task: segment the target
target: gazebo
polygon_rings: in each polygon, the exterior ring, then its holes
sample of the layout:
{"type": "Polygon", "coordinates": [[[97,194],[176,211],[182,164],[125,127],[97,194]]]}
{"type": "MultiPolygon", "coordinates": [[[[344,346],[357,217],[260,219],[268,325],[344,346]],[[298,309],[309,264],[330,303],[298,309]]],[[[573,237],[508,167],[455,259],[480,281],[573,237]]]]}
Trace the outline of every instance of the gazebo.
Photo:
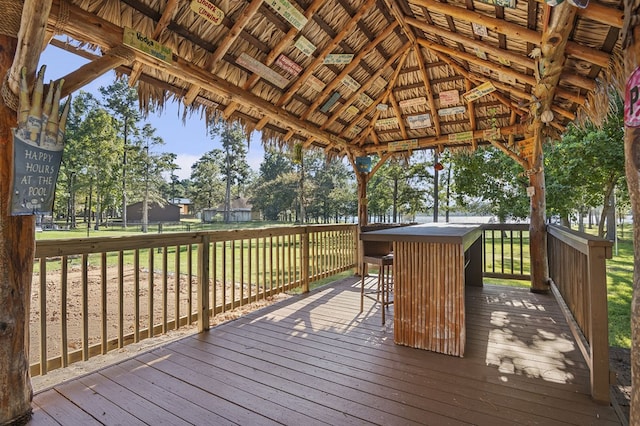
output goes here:
{"type": "MultiPolygon", "coordinates": [[[[18,418],[29,408],[28,362],[24,343],[35,243],[33,217],[9,215],[13,158],[10,130],[16,126],[21,69],[25,68],[31,88],[41,51],[49,44],[84,57],[90,62],[64,77],[62,99],[111,69],[138,87],[141,109],[159,108],[174,100],[184,103],[184,113],[203,112],[207,119],[235,120],[262,134],[263,143],[296,149],[321,148],[329,157],[347,157],[358,177],[360,225],[366,224],[366,190],[368,180],[388,158],[409,156],[416,150],[476,149],[483,145],[494,145],[522,166],[531,186],[531,291],[548,292],[544,175],[542,144],[558,139],[570,122],[589,120],[599,123],[609,110],[609,93],[616,89],[622,92],[629,74],[636,65],[635,42],[637,6],[615,1],[468,0],[443,2],[435,0],[261,0],[239,1],[205,0],[0,0],[3,12],[0,61],[3,74],[0,148],[0,201],[1,268],[0,287],[0,389],[13,389],[0,394],[0,423],[18,418]],[[375,168],[363,171],[358,166],[364,157],[378,156],[375,168]]],[[[635,129],[627,130],[627,173],[635,214],[638,210],[638,165],[635,159],[635,129]]],[[[633,351],[640,346],[634,335],[633,351]]],[[[631,112],[638,99],[631,99],[631,112]]]]}

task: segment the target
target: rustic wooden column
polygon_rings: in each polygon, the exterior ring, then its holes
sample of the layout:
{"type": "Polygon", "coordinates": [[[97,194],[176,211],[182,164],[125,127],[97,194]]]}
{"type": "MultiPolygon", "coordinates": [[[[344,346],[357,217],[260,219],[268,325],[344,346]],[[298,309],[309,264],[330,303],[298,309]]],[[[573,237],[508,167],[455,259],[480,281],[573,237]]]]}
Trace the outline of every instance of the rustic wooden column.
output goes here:
{"type": "MultiPolygon", "coordinates": [[[[640,128],[625,127],[624,145],[625,149],[625,169],[632,210],[633,224],[634,267],[633,282],[633,293],[631,307],[631,331],[632,335],[631,352],[632,387],[630,409],[630,419],[629,424],[640,424],[640,418],[640,128]]],[[[625,25],[623,32],[623,46],[625,47],[624,60],[625,79],[628,79],[639,63],[640,53],[640,25],[630,29],[625,25]]],[[[630,2],[625,1],[625,17],[639,13],[638,6],[634,7],[630,2]]]]}
{"type": "Polygon", "coordinates": [[[533,155],[530,160],[530,169],[526,172],[529,176],[529,186],[533,189],[533,193],[530,197],[530,224],[529,228],[530,234],[531,282],[531,292],[549,292],[549,274],[547,244],[546,221],[546,196],[542,146],[543,142],[542,130],[543,124],[539,121],[532,126],[534,140],[533,155]]]}
{"type": "Polygon", "coordinates": [[[358,207],[358,223],[357,232],[358,255],[357,257],[358,261],[357,274],[362,276],[368,272],[364,269],[362,260],[363,248],[360,238],[361,227],[368,224],[367,192],[368,175],[367,173],[359,172],[354,165],[354,170],[356,175],[357,181],[358,207]]]}
{"type": "Polygon", "coordinates": [[[0,424],[22,424],[27,422],[31,416],[32,389],[29,372],[29,322],[32,274],[35,250],[35,216],[10,216],[12,184],[13,158],[13,143],[12,130],[17,124],[17,94],[20,69],[25,66],[28,76],[33,76],[39,59],[46,25],[52,1],[32,0],[0,0],[3,16],[0,26],[0,76],[8,76],[7,82],[0,83],[2,87],[0,101],[0,242],[0,328],[0,424]]]}

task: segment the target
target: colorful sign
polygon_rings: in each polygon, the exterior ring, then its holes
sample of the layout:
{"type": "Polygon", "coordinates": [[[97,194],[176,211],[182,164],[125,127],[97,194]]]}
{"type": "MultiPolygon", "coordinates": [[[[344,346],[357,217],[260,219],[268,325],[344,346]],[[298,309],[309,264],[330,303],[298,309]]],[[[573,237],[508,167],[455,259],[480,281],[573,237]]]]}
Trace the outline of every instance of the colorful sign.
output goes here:
{"type": "Polygon", "coordinates": [[[398,119],[395,117],[389,117],[391,118],[379,119],[376,121],[375,126],[381,128],[393,127],[397,127],[398,125],[398,119]]]}
{"type": "Polygon", "coordinates": [[[358,82],[353,78],[349,75],[346,75],[342,80],[342,84],[343,84],[350,90],[355,92],[356,91],[361,87],[360,83],[358,82]]]}
{"type": "Polygon", "coordinates": [[[158,59],[166,63],[172,64],[173,56],[171,49],[165,46],[137,31],[125,26],[123,36],[123,44],[131,47],[145,54],[158,59]]]}
{"type": "Polygon", "coordinates": [[[366,156],[362,157],[356,157],[355,160],[356,168],[358,172],[364,173],[368,173],[371,171],[372,161],[370,157],[366,156]]]}
{"type": "Polygon", "coordinates": [[[503,65],[507,66],[511,66],[511,64],[510,60],[501,56],[498,56],[497,58],[499,62],[503,65]]]}
{"type": "Polygon", "coordinates": [[[388,104],[384,103],[380,103],[376,105],[376,109],[379,111],[387,111],[388,109],[388,104]]]}
{"type": "Polygon", "coordinates": [[[373,102],[373,99],[370,97],[365,93],[361,93],[359,96],[359,100],[365,107],[369,107],[373,102]]]}
{"type": "Polygon", "coordinates": [[[475,46],[474,51],[475,53],[478,58],[485,60],[487,60],[487,56],[485,52],[479,48],[475,46]]]}
{"type": "Polygon", "coordinates": [[[294,46],[304,54],[307,56],[311,56],[316,49],[316,46],[306,38],[304,36],[300,35],[294,44],[294,46]]]}
{"type": "Polygon", "coordinates": [[[311,75],[307,78],[306,82],[312,89],[318,92],[321,92],[327,86],[324,82],[313,75],[311,75]]]}
{"type": "Polygon", "coordinates": [[[190,9],[201,17],[207,20],[215,25],[220,25],[223,20],[225,15],[223,11],[215,5],[207,0],[192,0],[190,4],[190,9]]]}
{"type": "Polygon", "coordinates": [[[387,148],[390,151],[400,151],[413,149],[418,148],[418,139],[412,139],[408,140],[404,140],[392,142],[388,143],[387,148]]]}
{"type": "Polygon", "coordinates": [[[448,138],[449,142],[461,142],[473,140],[473,131],[466,131],[468,132],[463,132],[451,134],[449,134],[448,138]]]}
{"type": "Polygon", "coordinates": [[[484,36],[484,37],[488,36],[488,34],[487,27],[485,26],[474,22],[472,25],[473,31],[475,35],[480,36],[484,36]]]}
{"type": "Polygon", "coordinates": [[[360,112],[358,108],[352,105],[351,105],[346,109],[346,113],[350,115],[356,115],[360,112]]]}
{"type": "Polygon", "coordinates": [[[264,3],[269,5],[295,28],[300,31],[306,24],[308,20],[305,16],[288,1],[286,0],[269,0],[264,3]]]}
{"type": "Polygon", "coordinates": [[[471,102],[480,98],[496,90],[496,89],[491,82],[492,81],[488,81],[472,89],[464,94],[463,97],[467,102],[471,102]]]}
{"type": "Polygon", "coordinates": [[[328,100],[324,103],[320,109],[321,112],[326,113],[331,109],[340,98],[340,93],[336,91],[334,91],[328,100]]]}
{"type": "Polygon", "coordinates": [[[626,84],[624,106],[624,122],[627,127],[640,127],[640,67],[637,67],[630,76],[626,84]]]}
{"type": "Polygon", "coordinates": [[[440,106],[445,106],[455,105],[459,103],[459,94],[458,90],[453,89],[455,90],[451,90],[440,92],[439,94],[440,106]]]}
{"type": "Polygon", "coordinates": [[[348,64],[353,60],[354,54],[329,54],[324,58],[323,63],[326,64],[332,64],[341,65],[348,64]]]}
{"type": "Polygon", "coordinates": [[[488,128],[490,129],[485,129],[483,132],[483,138],[490,141],[498,139],[501,136],[501,132],[500,128],[488,128]]]}
{"type": "Polygon", "coordinates": [[[266,80],[272,83],[281,89],[284,89],[289,84],[289,80],[275,71],[260,62],[254,58],[249,56],[247,53],[243,52],[236,60],[237,64],[259,75],[266,80]]]}
{"type": "Polygon", "coordinates": [[[352,127],[349,132],[352,136],[354,136],[358,134],[362,131],[362,128],[360,126],[356,125],[352,127]]]}
{"type": "Polygon", "coordinates": [[[482,2],[486,4],[498,6],[511,8],[515,8],[516,6],[516,0],[479,0],[482,2]]]}
{"type": "Polygon", "coordinates": [[[410,99],[400,101],[398,104],[400,108],[408,108],[413,106],[426,105],[427,101],[428,100],[424,97],[420,97],[416,98],[410,99]]]}
{"type": "Polygon", "coordinates": [[[508,74],[499,72],[498,75],[500,81],[506,83],[512,84],[516,84],[516,80],[515,76],[508,74]]]}
{"type": "Polygon", "coordinates": [[[418,114],[420,115],[408,116],[407,121],[410,129],[417,129],[431,127],[432,123],[431,122],[431,118],[430,114],[418,114]]]}
{"type": "Polygon", "coordinates": [[[457,114],[463,114],[467,111],[465,106],[456,106],[454,107],[446,108],[438,110],[438,115],[441,116],[449,116],[457,114]]]}
{"type": "Polygon", "coordinates": [[[281,68],[285,71],[295,76],[299,75],[303,68],[298,64],[283,54],[280,54],[276,60],[275,63],[281,68]]]}

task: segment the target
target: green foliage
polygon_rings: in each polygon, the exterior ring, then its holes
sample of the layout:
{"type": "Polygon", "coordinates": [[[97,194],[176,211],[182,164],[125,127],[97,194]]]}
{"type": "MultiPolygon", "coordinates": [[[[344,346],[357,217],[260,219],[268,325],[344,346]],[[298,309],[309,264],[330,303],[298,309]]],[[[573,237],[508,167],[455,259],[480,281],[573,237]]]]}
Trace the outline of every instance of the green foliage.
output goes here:
{"type": "Polygon", "coordinates": [[[527,180],[523,175],[522,167],[494,147],[479,148],[473,153],[460,153],[452,156],[454,181],[454,186],[458,204],[464,206],[481,200],[489,206],[490,214],[497,216],[501,223],[508,219],[526,218],[529,214],[529,199],[526,193],[527,180]]]}

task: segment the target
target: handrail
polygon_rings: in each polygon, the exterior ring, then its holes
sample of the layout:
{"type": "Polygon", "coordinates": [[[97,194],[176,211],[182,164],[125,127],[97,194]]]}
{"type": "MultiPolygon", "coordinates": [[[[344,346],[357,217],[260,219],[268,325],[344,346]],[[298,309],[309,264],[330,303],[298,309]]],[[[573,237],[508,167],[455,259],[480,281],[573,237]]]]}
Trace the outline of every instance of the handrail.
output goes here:
{"type": "Polygon", "coordinates": [[[36,241],[33,294],[31,354],[38,358],[31,366],[32,376],[107,352],[158,334],[196,323],[199,331],[208,330],[211,318],[219,314],[297,287],[308,292],[310,283],[355,267],[357,263],[357,225],[349,224],[330,225],[304,225],[266,228],[169,233],[115,237],[101,237],[36,241]],[[52,340],[53,327],[60,327],[58,339],[52,340]]]}
{"type": "Polygon", "coordinates": [[[529,248],[528,238],[529,238],[529,224],[498,224],[482,224],[483,236],[483,277],[503,279],[511,279],[526,280],[530,279],[530,260],[528,252],[529,248]],[[496,237],[496,230],[498,234],[496,237]]]}
{"type": "Polygon", "coordinates": [[[552,283],[552,290],[564,312],[581,351],[591,371],[591,394],[596,401],[609,402],[609,358],[606,259],[612,259],[612,243],[601,238],[581,233],[555,225],[547,225],[548,243],[549,270],[552,283]]]}

